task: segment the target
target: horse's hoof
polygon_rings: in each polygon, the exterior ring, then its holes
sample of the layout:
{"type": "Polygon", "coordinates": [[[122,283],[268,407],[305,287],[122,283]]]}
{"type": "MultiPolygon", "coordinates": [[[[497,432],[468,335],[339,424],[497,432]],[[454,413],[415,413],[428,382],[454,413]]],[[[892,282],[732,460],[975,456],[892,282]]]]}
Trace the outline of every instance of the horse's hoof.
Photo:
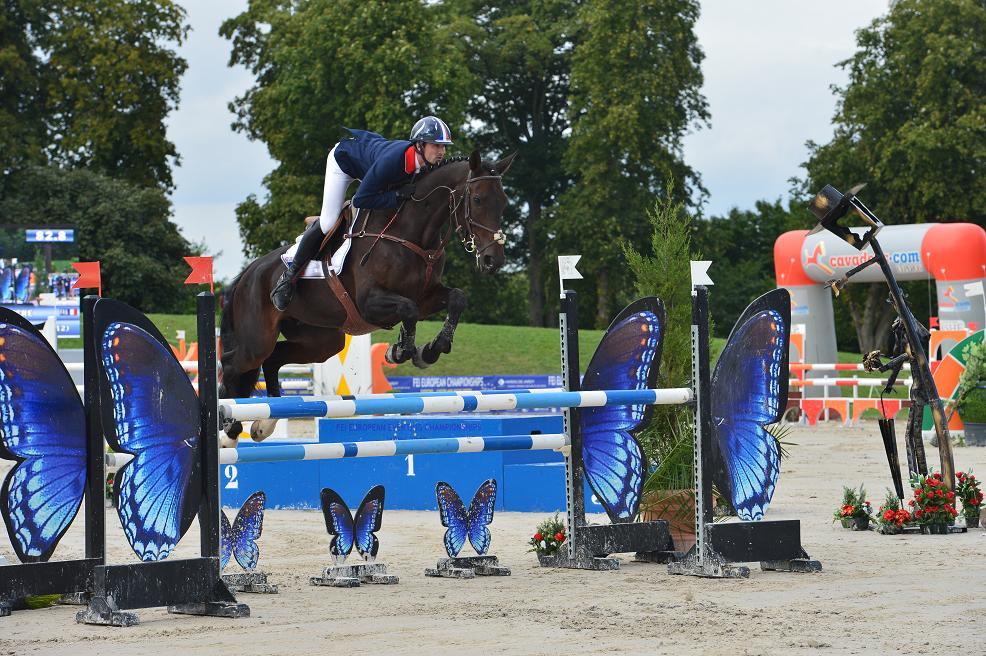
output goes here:
{"type": "Polygon", "coordinates": [[[423,355],[423,349],[415,349],[412,359],[414,366],[420,369],[425,369],[431,366],[434,362],[427,362],[423,355]]]}
{"type": "Polygon", "coordinates": [[[262,441],[268,437],[273,433],[278,421],[277,419],[266,419],[262,420],[254,421],[251,426],[250,433],[252,439],[256,442],[262,441]]]}
{"type": "Polygon", "coordinates": [[[232,438],[228,436],[225,432],[220,432],[220,448],[238,448],[238,438],[232,438]]]}

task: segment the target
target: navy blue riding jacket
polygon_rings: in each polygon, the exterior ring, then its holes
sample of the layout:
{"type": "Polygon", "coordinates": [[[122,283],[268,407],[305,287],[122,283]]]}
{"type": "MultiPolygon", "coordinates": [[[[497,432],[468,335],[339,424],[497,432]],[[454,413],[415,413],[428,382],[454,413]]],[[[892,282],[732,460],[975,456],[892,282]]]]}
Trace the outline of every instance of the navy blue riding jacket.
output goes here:
{"type": "Polygon", "coordinates": [[[410,182],[417,168],[414,147],[410,141],[400,140],[388,140],[375,132],[346,128],[355,138],[340,141],[335,148],[335,158],[340,168],[348,175],[361,181],[353,200],[354,207],[370,209],[384,209],[397,207],[399,202],[393,187],[410,182]]]}

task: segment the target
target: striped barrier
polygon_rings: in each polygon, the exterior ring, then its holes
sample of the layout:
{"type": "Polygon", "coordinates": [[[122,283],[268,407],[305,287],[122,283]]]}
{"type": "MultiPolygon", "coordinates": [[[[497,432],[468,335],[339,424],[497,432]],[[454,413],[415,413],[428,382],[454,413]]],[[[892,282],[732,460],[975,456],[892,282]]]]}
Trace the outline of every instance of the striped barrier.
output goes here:
{"type": "MultiPolygon", "coordinates": [[[[372,457],[402,456],[428,454],[446,454],[533,450],[560,450],[570,445],[569,437],[564,434],[539,434],[535,435],[513,435],[446,438],[426,438],[411,440],[394,440],[327,443],[296,445],[270,445],[220,450],[220,461],[221,465],[234,464],[372,457]]],[[[133,458],[129,453],[107,453],[105,460],[107,468],[117,469],[133,458]]]]}
{"type": "Polygon", "coordinates": [[[614,405],[663,404],[685,404],[693,398],[689,388],[670,389],[611,390],[576,392],[473,393],[467,394],[459,392],[447,395],[425,396],[411,394],[401,397],[357,399],[310,400],[288,397],[242,400],[232,404],[220,399],[219,410],[222,421],[234,421],[313,417],[324,418],[384,414],[404,414],[482,412],[505,410],[545,408],[578,408],[614,405]]]}

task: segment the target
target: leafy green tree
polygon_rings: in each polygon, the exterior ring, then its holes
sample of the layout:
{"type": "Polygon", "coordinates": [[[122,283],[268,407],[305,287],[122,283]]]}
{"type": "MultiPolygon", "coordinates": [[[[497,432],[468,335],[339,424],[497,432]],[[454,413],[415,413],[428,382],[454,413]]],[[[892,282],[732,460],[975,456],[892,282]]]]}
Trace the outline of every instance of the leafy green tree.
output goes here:
{"type": "Polygon", "coordinates": [[[46,147],[52,163],[75,168],[86,167],[141,186],[159,186],[167,191],[173,188],[171,166],[180,163],[174,144],[167,139],[165,118],[178,104],[181,78],[187,63],[170,48],[181,44],[187,33],[184,10],[172,0],[90,0],[72,2],[60,1],[46,3],[46,20],[33,28],[38,32],[34,45],[44,56],[45,115],[47,123],[46,147]]]}
{"type": "Polygon", "coordinates": [[[504,184],[511,201],[503,220],[513,236],[509,243],[508,261],[526,270],[528,323],[537,327],[554,322],[553,308],[546,308],[546,276],[550,276],[552,248],[547,223],[547,210],[572,180],[562,165],[571,125],[567,112],[573,48],[579,34],[578,13],[583,2],[567,0],[510,0],[492,3],[485,0],[453,0],[448,3],[457,18],[452,26],[476,85],[469,104],[470,134],[483,153],[519,153],[504,184]]]}
{"type": "MultiPolygon", "coordinates": [[[[899,224],[933,221],[966,221],[986,225],[986,79],[986,4],[978,0],[941,0],[934,2],[901,0],[891,3],[888,13],[857,33],[857,53],[839,65],[849,72],[849,84],[834,89],[839,98],[833,140],[823,145],[809,142],[810,156],[805,165],[807,176],[800,189],[805,201],[825,184],[832,184],[844,191],[857,182],[868,182],[864,195],[867,204],[890,223],[899,224]]],[[[863,351],[884,346],[888,318],[885,287],[858,285],[843,292],[853,308],[853,318],[863,351]]]]}
{"type": "Polygon", "coordinates": [[[729,214],[692,222],[694,244],[712,264],[709,273],[715,284],[710,290],[710,307],[716,334],[725,337],[748,304],[756,297],[776,287],[773,254],[774,241],[785,231],[808,228],[811,216],[801,204],[792,200],[785,203],[779,200],[772,202],[757,201],[753,210],[730,209],[729,214]]]}
{"type": "Polygon", "coordinates": [[[615,307],[632,288],[623,259],[622,243],[643,244],[649,241],[651,225],[642,219],[665,179],[671,176],[676,182],[668,202],[695,203],[702,190],[698,174],[683,162],[682,139],[688,129],[708,120],[707,104],[700,91],[703,79],[700,66],[703,55],[693,29],[700,11],[696,0],[643,0],[631,3],[614,3],[603,0],[587,0],[580,13],[585,37],[576,44],[573,56],[571,91],[572,133],[564,164],[578,180],[562,197],[555,230],[584,255],[585,270],[596,281],[596,326],[605,327],[615,307]]]}
{"type": "Polygon", "coordinates": [[[38,20],[39,14],[33,2],[21,2],[17,0],[5,0],[0,6],[0,185],[10,171],[25,165],[43,161],[42,144],[44,140],[44,124],[42,111],[41,64],[30,35],[30,25],[38,20]]]}
{"type": "Polygon", "coordinates": [[[148,312],[192,311],[195,295],[182,284],[188,270],[182,256],[201,254],[201,247],[189,243],[170,220],[171,206],[164,192],[156,187],[142,187],[87,170],[65,170],[54,167],[29,167],[13,174],[9,192],[0,202],[0,224],[27,226],[46,225],[52,217],[58,217],[59,224],[74,227],[79,260],[100,260],[104,290],[111,296],[148,312]]]}
{"type": "Polygon", "coordinates": [[[267,193],[263,200],[251,195],[237,207],[237,217],[247,256],[257,256],[292,238],[303,229],[302,218],[319,211],[327,152],[345,134],[341,126],[370,129],[392,138],[404,138],[417,118],[426,114],[441,114],[452,127],[463,124],[466,96],[472,80],[457,48],[439,46],[446,38],[447,13],[444,5],[413,0],[253,0],[246,11],[224,22],[219,33],[233,42],[230,65],[243,65],[256,76],[256,84],[229,106],[236,116],[234,129],[265,143],[278,165],[264,180],[267,193]]]}

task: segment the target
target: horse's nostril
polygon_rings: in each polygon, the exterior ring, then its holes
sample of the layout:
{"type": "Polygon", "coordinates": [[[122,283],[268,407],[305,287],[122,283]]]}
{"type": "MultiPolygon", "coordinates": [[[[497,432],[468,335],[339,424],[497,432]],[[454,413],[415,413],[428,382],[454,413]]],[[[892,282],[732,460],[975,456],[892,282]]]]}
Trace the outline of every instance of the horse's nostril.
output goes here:
{"type": "Polygon", "coordinates": [[[495,269],[495,265],[493,257],[489,255],[485,255],[483,259],[484,267],[489,270],[495,269]]]}

